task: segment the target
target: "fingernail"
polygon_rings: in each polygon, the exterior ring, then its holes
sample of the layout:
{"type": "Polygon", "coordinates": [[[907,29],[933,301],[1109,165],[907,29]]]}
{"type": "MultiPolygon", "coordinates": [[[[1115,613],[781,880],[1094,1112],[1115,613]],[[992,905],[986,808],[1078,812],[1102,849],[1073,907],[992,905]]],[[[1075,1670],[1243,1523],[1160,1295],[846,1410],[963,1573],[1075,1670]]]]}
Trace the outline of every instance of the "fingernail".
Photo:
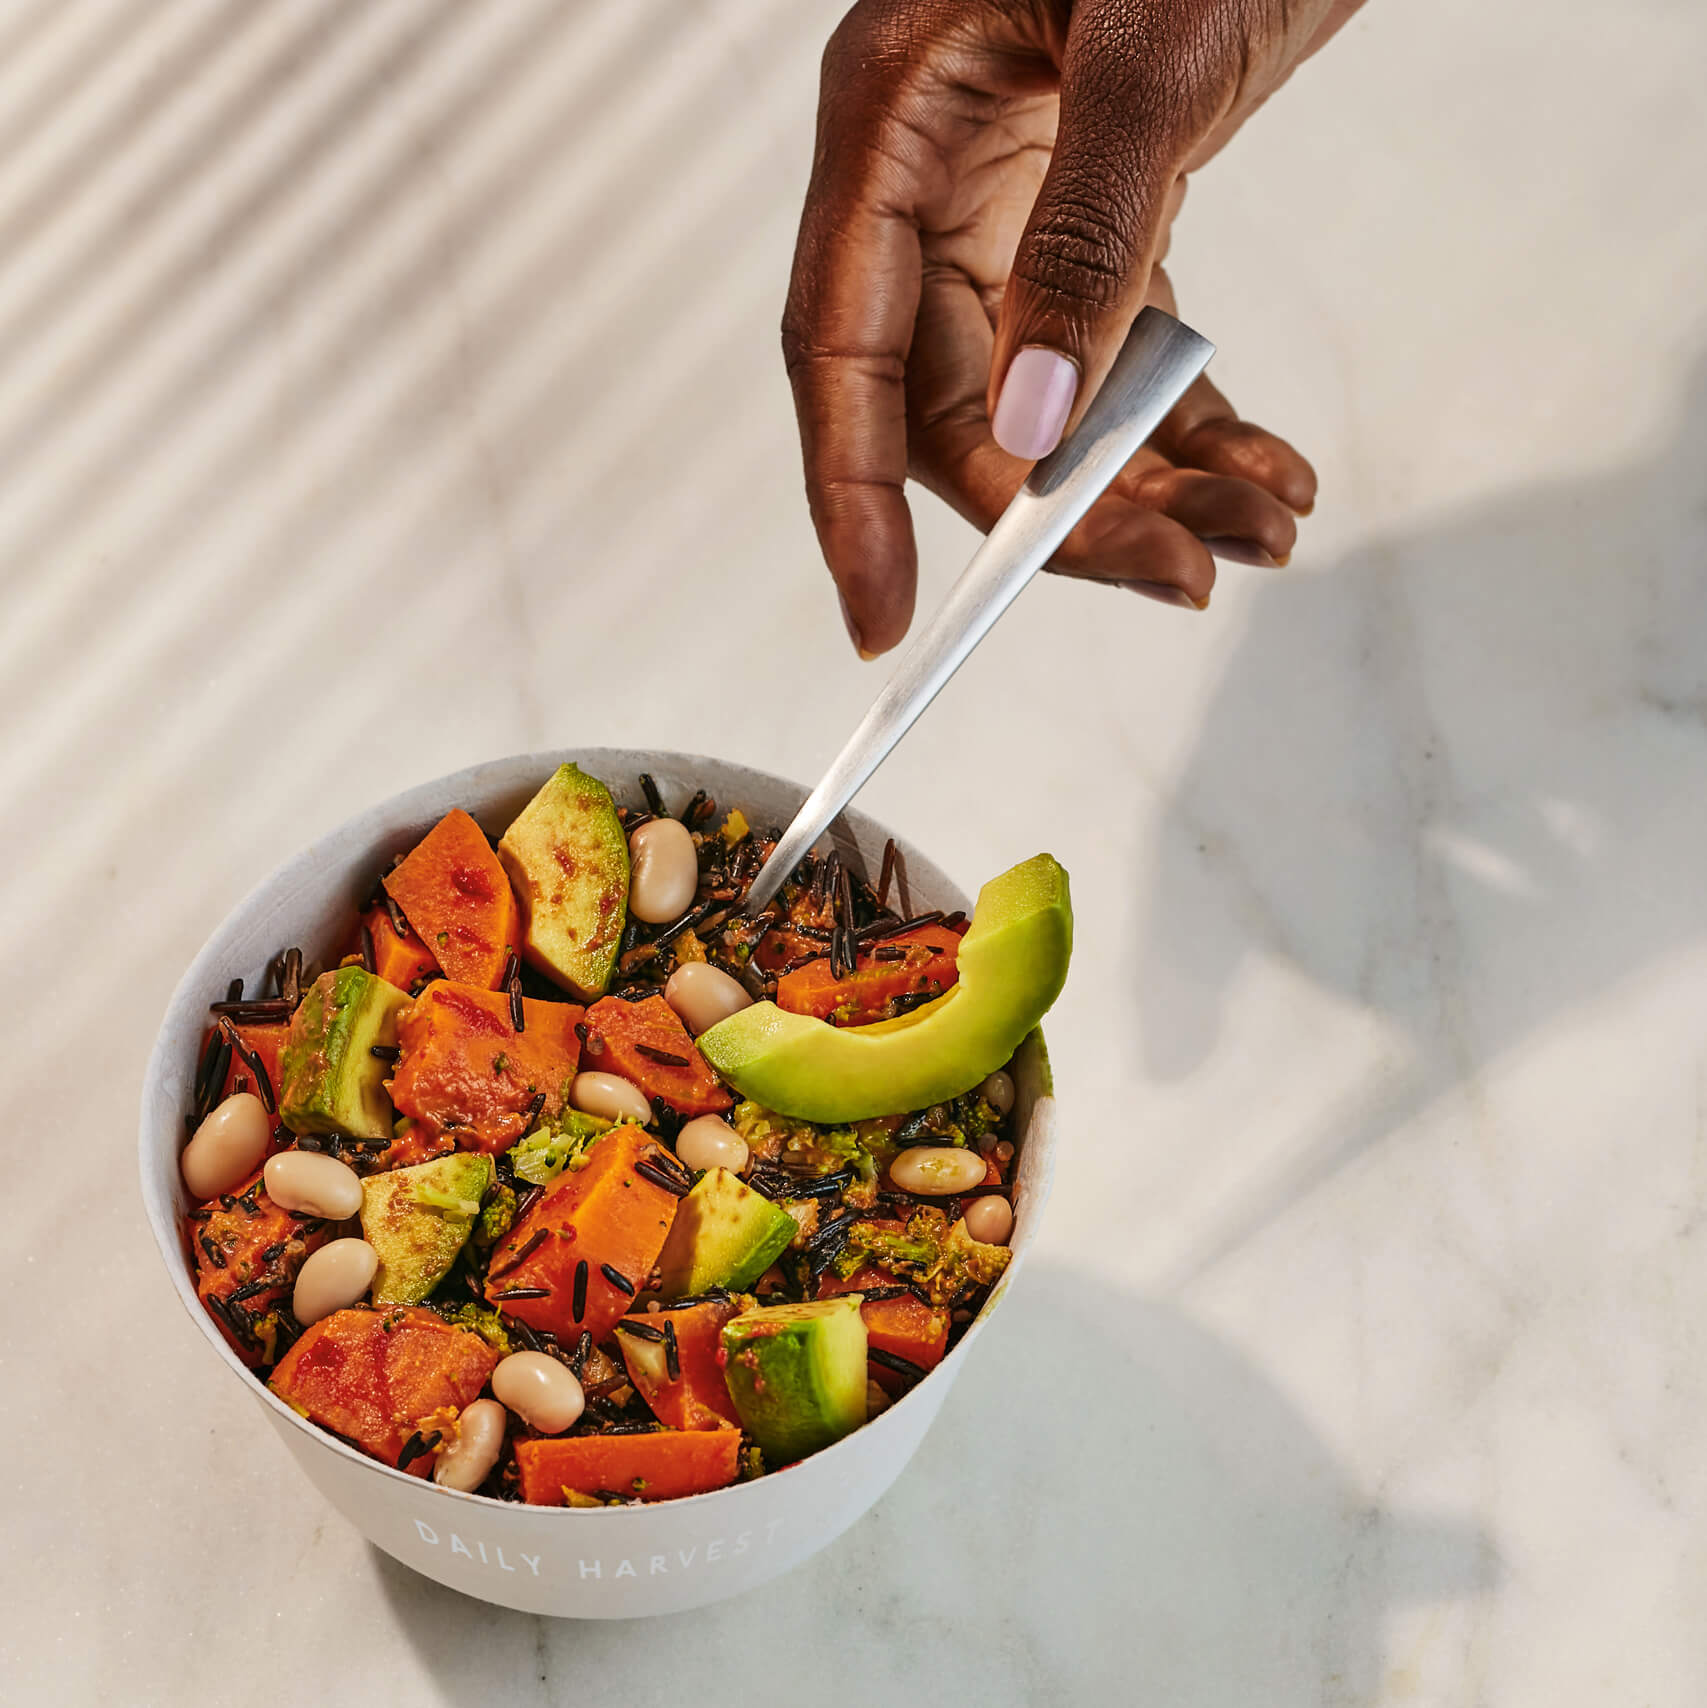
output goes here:
{"type": "Polygon", "coordinates": [[[1282,567],[1287,558],[1276,559],[1257,542],[1239,537],[1220,536],[1204,538],[1202,542],[1214,556],[1223,560],[1266,568],[1282,567]]]}
{"type": "Polygon", "coordinates": [[[874,655],[865,650],[861,633],[853,617],[846,598],[838,589],[837,597],[843,621],[849,638],[862,660],[869,661],[874,655]]]}
{"type": "Polygon", "coordinates": [[[1035,461],[1051,452],[1059,441],[1078,390],[1079,370],[1069,359],[1055,350],[1043,347],[1024,347],[1014,356],[1003,382],[991,426],[997,444],[1012,456],[1035,461]]]}
{"type": "Polygon", "coordinates": [[[1205,610],[1209,603],[1209,596],[1205,595],[1200,602],[1181,589],[1170,585],[1133,581],[1121,583],[1131,591],[1158,602],[1196,611],[1205,610]]]}

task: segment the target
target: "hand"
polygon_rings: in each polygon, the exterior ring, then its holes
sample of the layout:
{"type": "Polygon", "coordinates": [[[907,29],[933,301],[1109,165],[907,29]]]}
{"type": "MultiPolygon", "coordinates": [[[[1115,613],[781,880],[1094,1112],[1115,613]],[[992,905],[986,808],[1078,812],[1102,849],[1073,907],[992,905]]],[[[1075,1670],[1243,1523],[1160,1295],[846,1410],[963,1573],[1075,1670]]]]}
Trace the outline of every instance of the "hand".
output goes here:
{"type": "MultiPolygon", "coordinates": [[[[1175,310],[1162,261],[1187,178],[1358,6],[1352,0],[859,0],[836,31],[824,55],[817,143],[783,327],[813,518],[854,642],[867,657],[896,646],[911,622],[917,555],[903,485],[909,473],[984,529],[1093,396],[1138,310],[1148,301],[1175,310]]],[[[1201,378],[1062,547],[1051,567],[1202,608],[1215,577],[1211,551],[1260,563],[1284,563],[1316,491],[1313,469],[1285,440],[1240,419],[1213,385],[1201,378]]]]}

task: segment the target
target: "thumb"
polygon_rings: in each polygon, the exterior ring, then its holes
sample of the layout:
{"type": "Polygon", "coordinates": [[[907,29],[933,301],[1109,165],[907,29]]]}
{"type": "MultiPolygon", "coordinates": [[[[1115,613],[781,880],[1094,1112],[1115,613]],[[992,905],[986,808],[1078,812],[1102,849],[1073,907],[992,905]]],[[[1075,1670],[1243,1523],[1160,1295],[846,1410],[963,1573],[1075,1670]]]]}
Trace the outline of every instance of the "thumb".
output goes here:
{"type": "Polygon", "coordinates": [[[1136,30],[1130,7],[1076,7],[1062,58],[1059,126],[1054,153],[1015,256],[996,331],[988,398],[993,438],[1009,454],[1032,461],[1047,454],[1096,392],[1141,306],[1170,214],[1170,196],[1189,148],[1190,73],[1170,55],[1166,32],[1136,30]]]}

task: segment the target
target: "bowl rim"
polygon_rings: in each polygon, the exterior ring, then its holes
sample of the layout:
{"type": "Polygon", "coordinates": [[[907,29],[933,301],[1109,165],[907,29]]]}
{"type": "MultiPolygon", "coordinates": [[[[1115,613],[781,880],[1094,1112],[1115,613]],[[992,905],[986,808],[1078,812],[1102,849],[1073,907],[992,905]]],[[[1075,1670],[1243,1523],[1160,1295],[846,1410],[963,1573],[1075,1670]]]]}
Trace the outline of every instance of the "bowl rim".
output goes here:
{"type": "MultiPolygon", "coordinates": [[[[604,756],[647,756],[662,769],[709,767],[765,787],[810,792],[790,777],[733,761],[674,749],[583,746],[518,753],[484,761],[413,784],[363,808],[276,864],[230,908],[202,944],[171,993],[145,1067],[140,1108],[138,1163],[144,1210],[176,1296],[212,1348],[251,1395],[316,1445],[413,1493],[467,1504],[470,1508],[613,1521],[642,1512],[685,1511],[717,1500],[729,1501],[806,1466],[821,1466],[874,1430],[881,1431],[937,1377],[946,1378],[933,1397],[944,1395],[966,1350],[982,1332],[1028,1252],[1050,1193],[1054,1168],[1055,1098],[1041,1026],[1015,1052],[1036,1051],[1040,1085],[1021,1144],[1041,1149],[1043,1168],[1030,1186],[1035,1201],[1025,1206],[1025,1224],[1003,1276],[957,1343],[925,1377],[858,1430],[812,1455],[747,1482],[640,1506],[554,1507],[503,1501],[487,1495],[450,1489],[364,1454],[297,1412],[241,1361],[217,1329],[193,1288],[172,1193],[162,1189],[152,1164],[160,1142],[157,1115],[161,1083],[182,1043],[190,1008],[198,1025],[207,1005],[201,994],[229,976],[216,964],[224,939],[296,875],[311,874],[359,835],[378,842],[385,821],[439,796],[452,787],[474,791],[487,774],[524,768],[542,780],[564,762],[582,763],[594,777],[604,756]]],[[[945,891],[970,912],[970,900],[931,858],[873,816],[850,806],[826,833],[845,841],[894,836],[909,867],[918,862],[928,889],[945,891]]]]}

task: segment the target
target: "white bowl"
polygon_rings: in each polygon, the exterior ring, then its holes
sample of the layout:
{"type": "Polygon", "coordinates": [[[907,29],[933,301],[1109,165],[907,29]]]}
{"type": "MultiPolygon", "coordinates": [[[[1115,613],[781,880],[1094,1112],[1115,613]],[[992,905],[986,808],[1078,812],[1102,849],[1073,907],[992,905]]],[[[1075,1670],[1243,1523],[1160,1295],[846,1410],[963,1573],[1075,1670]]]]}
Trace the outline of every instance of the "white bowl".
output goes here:
{"type": "MultiPolygon", "coordinates": [[[[251,1375],[226,1344],[196,1296],[181,1229],[188,1207],[177,1164],[208,1007],[236,974],[258,991],[267,962],[279,947],[294,944],[323,957],[348,937],[358,900],[385,859],[410,846],[451,807],[460,806],[491,828],[504,826],[558,765],[569,758],[608,783],[624,804],[639,805],[638,774],[650,770],[672,803],[705,786],[723,807],[741,806],[754,824],[785,824],[808,792],[792,782],[727,762],[670,752],[587,749],[522,755],[474,767],[407,791],[349,821],[273,872],[215,931],[174,992],[147,1069],[141,1110],[140,1163],[145,1207],[173,1284],[208,1345],[250,1393],[311,1482],[370,1541],[416,1571],[475,1597],[526,1612],[586,1618],[632,1617],[678,1611],[727,1597],[765,1581],[825,1546],[871,1506],[906,1466],[1034,1237],[1053,1173],[1053,1101],[1041,1035],[1026,1041],[1016,1061],[1019,1149],[1013,1263],[976,1322],[934,1372],[866,1427],[794,1467],[716,1492],[647,1506],[575,1509],[526,1506],[450,1491],[371,1460],[300,1417],[251,1375]]],[[[915,907],[970,908],[971,902],[924,856],[898,837],[915,907]]],[[[848,811],[830,838],[875,873],[888,831],[864,814],[848,811]]]]}

